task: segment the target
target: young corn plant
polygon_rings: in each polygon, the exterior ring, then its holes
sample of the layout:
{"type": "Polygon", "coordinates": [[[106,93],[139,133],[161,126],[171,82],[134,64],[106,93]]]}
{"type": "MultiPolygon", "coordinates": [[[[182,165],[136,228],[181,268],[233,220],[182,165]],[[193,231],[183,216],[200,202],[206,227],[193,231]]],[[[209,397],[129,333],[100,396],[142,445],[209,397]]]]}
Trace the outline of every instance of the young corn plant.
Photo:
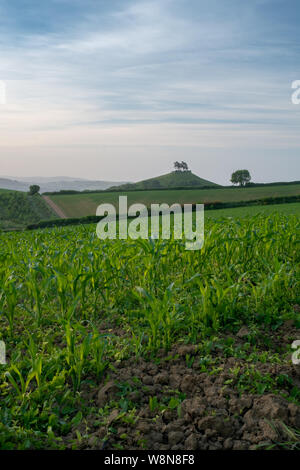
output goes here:
{"type": "Polygon", "coordinates": [[[69,322],[65,324],[65,336],[67,344],[66,355],[66,359],[69,369],[69,374],[71,378],[74,392],[79,391],[81,384],[83,371],[87,361],[88,356],[91,350],[91,335],[87,335],[82,341],[81,343],[78,343],[78,330],[75,326],[72,328],[69,322]]]}
{"type": "Polygon", "coordinates": [[[37,382],[37,385],[40,377],[42,366],[42,359],[40,358],[36,364],[35,368],[30,370],[26,377],[24,377],[20,369],[16,365],[12,365],[9,371],[5,372],[5,376],[9,381],[16,393],[18,398],[23,402],[26,396],[29,392],[29,386],[34,378],[37,382]]]}
{"type": "Polygon", "coordinates": [[[68,281],[68,277],[57,269],[53,269],[54,274],[54,278],[56,282],[56,287],[60,308],[60,319],[64,319],[67,311],[68,311],[69,302],[71,297],[70,290],[69,282],[68,281]]]}
{"type": "Polygon", "coordinates": [[[91,343],[91,365],[95,371],[98,379],[102,379],[103,375],[109,364],[109,362],[105,358],[105,354],[107,347],[108,342],[107,339],[107,335],[100,335],[95,329],[94,331],[91,343]]]}
{"type": "Polygon", "coordinates": [[[136,287],[136,292],[137,290],[139,300],[144,300],[144,312],[145,318],[150,328],[148,339],[148,349],[153,352],[159,351],[157,350],[163,347],[167,352],[170,348],[174,331],[179,329],[182,324],[182,319],[179,315],[176,309],[176,305],[173,299],[173,284],[171,284],[165,291],[162,298],[155,297],[141,287],[136,287]]]}
{"type": "Polygon", "coordinates": [[[6,281],[4,287],[4,295],[5,301],[3,307],[3,313],[7,320],[9,325],[10,336],[13,337],[14,331],[15,316],[16,312],[16,308],[18,304],[18,290],[20,287],[12,277],[9,277],[6,281]]]}
{"type": "Polygon", "coordinates": [[[42,318],[42,287],[44,287],[44,283],[45,269],[43,269],[39,266],[32,266],[32,264],[29,268],[28,275],[26,281],[29,297],[31,300],[31,307],[36,321],[38,326],[42,325],[41,324],[42,318]]]}
{"type": "Polygon", "coordinates": [[[35,380],[36,380],[37,388],[39,392],[39,394],[41,393],[42,381],[42,369],[43,363],[42,354],[38,352],[38,347],[34,340],[32,336],[30,334],[27,344],[27,348],[30,355],[30,359],[31,367],[30,373],[32,373],[35,380]]]}

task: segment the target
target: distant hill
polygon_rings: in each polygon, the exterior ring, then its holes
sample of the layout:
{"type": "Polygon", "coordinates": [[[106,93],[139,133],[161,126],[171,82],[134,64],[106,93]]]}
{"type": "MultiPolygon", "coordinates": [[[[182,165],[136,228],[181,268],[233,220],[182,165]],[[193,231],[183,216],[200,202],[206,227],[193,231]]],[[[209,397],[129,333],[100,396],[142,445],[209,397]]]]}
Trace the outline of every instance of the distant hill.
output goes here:
{"type": "Polygon", "coordinates": [[[167,189],[178,188],[193,187],[197,188],[206,187],[218,187],[219,185],[210,181],[201,178],[196,175],[190,171],[173,171],[173,172],[157,177],[145,180],[135,183],[129,183],[117,186],[112,186],[109,190],[116,190],[120,191],[127,190],[134,190],[157,189],[167,189]]]}
{"type": "Polygon", "coordinates": [[[104,190],[109,188],[114,185],[120,185],[126,182],[114,182],[98,180],[87,180],[78,178],[62,177],[48,177],[0,177],[0,189],[6,189],[20,191],[28,191],[29,186],[35,184],[39,185],[41,189],[41,193],[48,192],[54,192],[64,190],[74,190],[78,191],[91,190],[104,190]]]}
{"type": "Polygon", "coordinates": [[[12,190],[19,191],[27,191],[29,186],[27,185],[29,184],[23,183],[21,182],[16,180],[4,178],[0,178],[0,189],[12,190]]]}

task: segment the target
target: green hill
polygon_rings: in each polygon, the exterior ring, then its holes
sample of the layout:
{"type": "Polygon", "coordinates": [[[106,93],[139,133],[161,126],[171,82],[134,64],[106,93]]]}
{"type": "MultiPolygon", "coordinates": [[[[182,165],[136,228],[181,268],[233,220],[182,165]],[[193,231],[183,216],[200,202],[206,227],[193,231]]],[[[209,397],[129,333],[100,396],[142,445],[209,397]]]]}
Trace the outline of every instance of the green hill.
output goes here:
{"type": "Polygon", "coordinates": [[[161,189],[181,188],[192,187],[198,188],[205,187],[216,187],[220,185],[201,178],[194,174],[190,171],[175,171],[158,177],[152,178],[135,183],[130,183],[112,187],[108,190],[121,190],[119,191],[128,190],[161,189]]]}
{"type": "Polygon", "coordinates": [[[55,218],[56,216],[44,201],[40,195],[38,194],[30,196],[26,193],[18,191],[0,190],[0,229],[17,229],[22,228],[31,223],[35,223],[45,219],[55,218]]]}

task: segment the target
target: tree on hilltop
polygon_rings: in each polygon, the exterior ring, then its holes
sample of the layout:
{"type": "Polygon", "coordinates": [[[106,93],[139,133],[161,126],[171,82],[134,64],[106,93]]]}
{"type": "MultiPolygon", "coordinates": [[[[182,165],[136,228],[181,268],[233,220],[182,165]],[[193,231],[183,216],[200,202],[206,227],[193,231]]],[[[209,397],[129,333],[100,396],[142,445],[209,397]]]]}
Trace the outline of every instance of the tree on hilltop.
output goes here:
{"type": "Polygon", "coordinates": [[[188,171],[189,169],[187,163],[183,161],[181,162],[176,161],[175,163],[174,161],[174,165],[175,171],[188,171]]]}
{"type": "Polygon", "coordinates": [[[181,167],[183,171],[187,171],[189,170],[188,165],[186,162],[182,161],[181,163],[181,167]]]}

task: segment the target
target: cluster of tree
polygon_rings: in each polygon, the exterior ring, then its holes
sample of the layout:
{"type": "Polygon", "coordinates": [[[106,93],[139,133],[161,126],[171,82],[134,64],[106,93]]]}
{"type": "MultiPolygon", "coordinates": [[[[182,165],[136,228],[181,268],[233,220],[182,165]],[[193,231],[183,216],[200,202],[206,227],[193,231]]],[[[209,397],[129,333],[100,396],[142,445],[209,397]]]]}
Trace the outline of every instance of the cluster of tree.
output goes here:
{"type": "Polygon", "coordinates": [[[176,161],[175,163],[174,161],[174,165],[175,171],[189,171],[189,169],[187,163],[183,161],[181,162],[176,161]]]}
{"type": "Polygon", "coordinates": [[[251,178],[250,174],[248,170],[244,169],[245,170],[238,170],[233,173],[232,172],[231,181],[233,184],[237,184],[241,186],[245,186],[246,185],[250,182],[251,178]]]}

